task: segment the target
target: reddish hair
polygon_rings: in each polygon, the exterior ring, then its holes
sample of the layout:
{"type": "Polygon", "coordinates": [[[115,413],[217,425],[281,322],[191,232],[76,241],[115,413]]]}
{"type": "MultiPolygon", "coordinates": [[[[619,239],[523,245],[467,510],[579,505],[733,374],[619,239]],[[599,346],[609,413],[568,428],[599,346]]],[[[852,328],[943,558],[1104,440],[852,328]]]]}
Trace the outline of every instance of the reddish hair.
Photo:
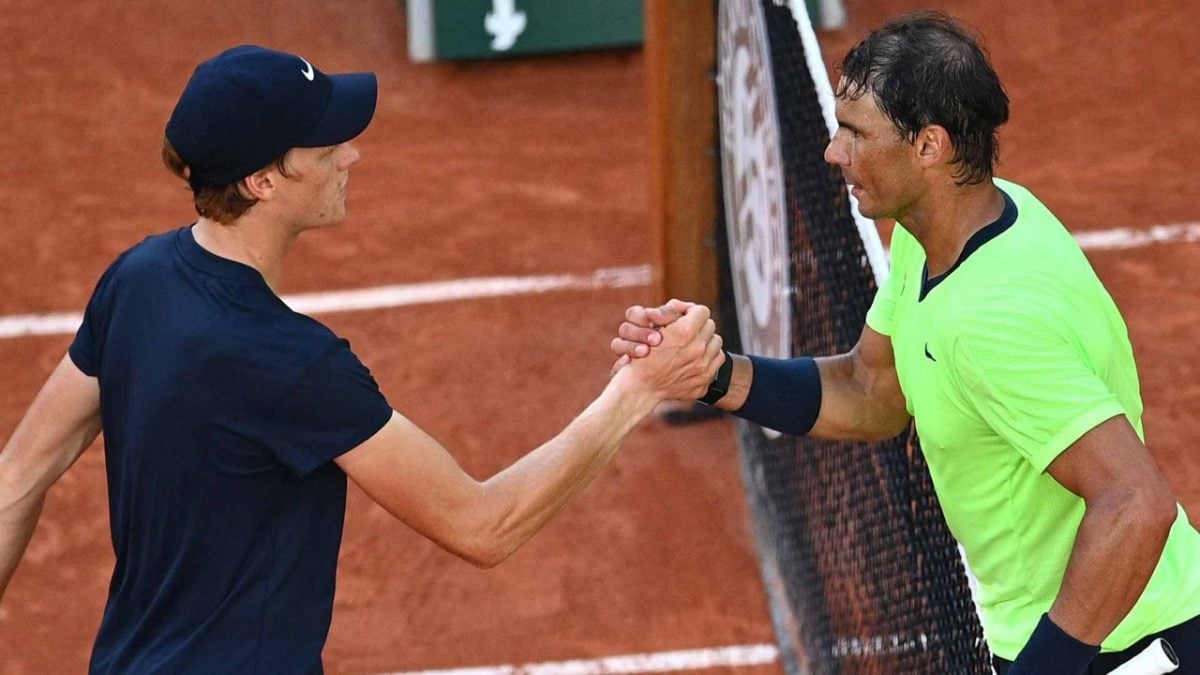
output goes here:
{"type": "MultiPolygon", "coordinates": [[[[162,161],[171,172],[188,183],[193,193],[193,201],[196,212],[202,217],[211,219],[222,224],[229,224],[246,213],[258,201],[255,197],[245,197],[239,189],[240,180],[223,185],[196,188],[189,182],[190,168],[164,135],[162,147],[162,161]]],[[[290,175],[285,163],[286,152],[274,161],[275,166],[285,177],[290,175]]]]}

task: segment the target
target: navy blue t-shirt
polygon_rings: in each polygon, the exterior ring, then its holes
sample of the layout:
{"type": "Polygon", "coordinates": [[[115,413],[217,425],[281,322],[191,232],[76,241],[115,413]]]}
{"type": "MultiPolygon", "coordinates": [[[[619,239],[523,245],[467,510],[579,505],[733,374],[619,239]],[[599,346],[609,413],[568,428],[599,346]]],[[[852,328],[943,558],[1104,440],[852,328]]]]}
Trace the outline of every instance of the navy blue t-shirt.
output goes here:
{"type": "Polygon", "coordinates": [[[320,657],[331,619],[336,563],[344,519],[346,476],[331,460],[367,440],[385,425],[393,412],[370,374],[342,340],[317,321],[289,310],[253,268],[212,254],[197,244],[189,227],[149,238],[122,255],[100,279],[70,352],[74,364],[99,381],[115,566],[107,603],[91,659],[92,673],[321,673],[320,657]]]}

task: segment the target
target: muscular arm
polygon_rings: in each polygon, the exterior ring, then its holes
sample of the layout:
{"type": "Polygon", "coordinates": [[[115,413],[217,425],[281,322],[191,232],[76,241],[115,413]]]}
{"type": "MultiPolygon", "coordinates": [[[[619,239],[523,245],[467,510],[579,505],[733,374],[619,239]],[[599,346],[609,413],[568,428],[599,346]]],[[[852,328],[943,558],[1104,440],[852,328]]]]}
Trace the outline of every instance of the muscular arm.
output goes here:
{"type": "Polygon", "coordinates": [[[40,514],[47,491],[93,441],[101,430],[98,380],[83,373],[65,356],[47,381],[0,455],[0,596],[1,598],[31,537],[40,514]]]}
{"type": "MultiPolygon", "coordinates": [[[[858,342],[847,354],[816,358],[821,380],[821,405],[819,414],[810,435],[826,439],[874,441],[892,437],[903,431],[910,419],[906,409],[906,403],[898,383],[890,338],[865,326],[858,342]]],[[[735,355],[729,392],[716,405],[730,411],[736,411],[742,407],[753,383],[753,365],[747,357],[735,355]]]]}
{"type": "Polygon", "coordinates": [[[698,308],[664,331],[664,342],[655,355],[619,369],[599,397],[557,436],[488,480],[480,482],[467,475],[443,447],[411,422],[397,414],[374,437],[336,459],[338,464],[368,495],[399,519],[449,551],[480,567],[492,567],[505,559],[531,537],[589,483],[609,461],[626,435],[664,399],[701,396],[722,361],[719,338],[705,308],[698,308]]]}
{"type": "Polygon", "coordinates": [[[398,413],[375,437],[337,459],[337,463],[365,492],[397,518],[452,553],[484,569],[502,562],[542,527],[594,478],[612,457],[624,437],[656,405],[653,399],[612,386],[557,436],[486,481],[479,482],[464,472],[450,454],[435,440],[398,413]]]}
{"type": "Polygon", "coordinates": [[[1098,646],[1130,611],[1145,588],[1158,561],[1177,513],[1176,501],[1155,462],[1123,415],[1107,420],[1084,435],[1050,464],[1047,470],[1060,484],[1086,501],[1086,512],[1078,531],[1059,594],[1050,610],[1050,618],[1067,633],[1085,643],[1098,646]]]}
{"type": "Polygon", "coordinates": [[[858,342],[848,354],[815,359],[821,374],[822,390],[822,407],[811,435],[827,439],[875,441],[895,437],[908,426],[910,418],[897,376],[891,339],[865,326],[858,342]]]}

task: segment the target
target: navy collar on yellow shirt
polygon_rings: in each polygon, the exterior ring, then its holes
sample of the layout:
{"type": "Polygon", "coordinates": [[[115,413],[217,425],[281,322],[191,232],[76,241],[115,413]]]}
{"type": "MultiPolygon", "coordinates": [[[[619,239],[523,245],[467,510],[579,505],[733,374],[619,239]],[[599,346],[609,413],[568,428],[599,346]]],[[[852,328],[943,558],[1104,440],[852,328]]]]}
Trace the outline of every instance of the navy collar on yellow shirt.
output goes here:
{"type": "Polygon", "coordinates": [[[997,219],[971,236],[959,257],[951,268],[943,274],[930,278],[928,274],[928,266],[927,261],[922,271],[922,284],[918,302],[924,300],[931,290],[937,286],[959,267],[969,256],[984,245],[1004,232],[1014,224],[1018,216],[1018,211],[1016,205],[1008,194],[1000,190],[1005,203],[1004,210],[997,219]]]}

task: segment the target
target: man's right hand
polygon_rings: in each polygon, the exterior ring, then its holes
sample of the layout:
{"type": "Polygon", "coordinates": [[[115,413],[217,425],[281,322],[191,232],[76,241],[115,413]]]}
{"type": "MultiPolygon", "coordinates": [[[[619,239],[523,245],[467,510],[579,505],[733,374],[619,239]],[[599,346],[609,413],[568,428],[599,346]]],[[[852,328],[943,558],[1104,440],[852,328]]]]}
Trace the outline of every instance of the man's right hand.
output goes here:
{"type": "Polygon", "coordinates": [[[684,400],[697,398],[704,394],[724,360],[721,337],[717,335],[707,307],[674,301],[658,308],[631,307],[626,314],[627,322],[621,326],[624,336],[643,336],[648,342],[619,338],[613,341],[613,347],[621,356],[614,368],[614,372],[625,370],[625,375],[634,379],[659,400],[684,400]],[[628,352],[618,351],[618,341],[629,348],[628,352]],[[629,326],[648,332],[636,333],[625,327],[629,326]],[[635,354],[640,346],[646,353],[635,354]]]}

